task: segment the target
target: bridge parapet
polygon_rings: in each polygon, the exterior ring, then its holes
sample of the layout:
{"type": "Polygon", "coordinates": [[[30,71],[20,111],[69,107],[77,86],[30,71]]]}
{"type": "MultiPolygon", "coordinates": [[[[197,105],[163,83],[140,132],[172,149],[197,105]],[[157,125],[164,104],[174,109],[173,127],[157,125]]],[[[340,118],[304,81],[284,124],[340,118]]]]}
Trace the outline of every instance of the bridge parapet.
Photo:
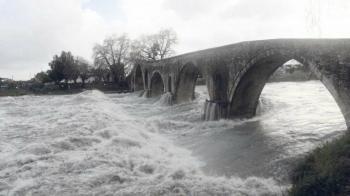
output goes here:
{"type": "MultiPolygon", "coordinates": [[[[280,66],[289,60],[294,59],[310,67],[328,89],[341,109],[347,124],[350,128],[350,39],[277,39],[275,40],[266,40],[245,42],[199,51],[177,56],[152,63],[141,65],[142,75],[142,79],[136,80],[144,82],[144,90],[152,95],[152,91],[154,92],[155,83],[152,84],[153,73],[158,72],[162,79],[156,81],[163,83],[156,89],[161,93],[171,92],[174,97],[174,102],[178,103],[190,101],[194,98],[194,91],[196,80],[200,74],[206,81],[208,91],[209,99],[205,104],[205,119],[234,118],[251,117],[255,115],[259,97],[264,86],[271,74],[280,66]],[[225,105],[219,103],[226,103],[225,105]]],[[[140,71],[134,77],[140,77],[140,71]]]]}

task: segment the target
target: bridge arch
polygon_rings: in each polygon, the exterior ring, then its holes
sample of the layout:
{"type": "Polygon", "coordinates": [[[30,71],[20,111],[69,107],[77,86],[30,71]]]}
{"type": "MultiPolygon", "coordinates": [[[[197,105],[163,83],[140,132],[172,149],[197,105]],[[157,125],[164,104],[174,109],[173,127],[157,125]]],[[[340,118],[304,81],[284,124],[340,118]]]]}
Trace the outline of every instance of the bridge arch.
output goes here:
{"type": "MultiPolygon", "coordinates": [[[[342,112],[348,127],[349,127],[350,117],[348,112],[350,108],[347,99],[348,95],[341,95],[345,90],[340,88],[332,79],[332,77],[321,68],[320,64],[336,63],[336,61],[331,62],[328,60],[325,62],[321,62],[322,60],[314,56],[307,56],[305,51],[300,51],[301,53],[291,50],[278,48],[278,50],[274,50],[264,51],[261,56],[252,60],[252,63],[248,64],[244,71],[238,77],[231,92],[229,100],[230,104],[228,108],[228,116],[231,118],[238,117],[249,118],[255,115],[261,93],[270,76],[281,66],[293,58],[305,66],[309,66],[310,69],[324,85],[328,90],[332,96],[342,112]]],[[[327,57],[330,58],[336,58],[332,55],[327,57]]],[[[325,65],[329,67],[333,65],[325,65]]]]}
{"type": "Polygon", "coordinates": [[[141,66],[139,65],[137,65],[135,70],[134,81],[134,91],[139,91],[144,89],[144,78],[142,72],[141,66]]]}
{"type": "Polygon", "coordinates": [[[150,84],[150,97],[156,97],[161,96],[164,92],[165,85],[164,84],[163,79],[160,73],[161,72],[155,71],[152,74],[150,84]]]}
{"type": "Polygon", "coordinates": [[[199,74],[200,74],[200,70],[192,63],[186,63],[181,69],[179,73],[176,87],[175,92],[175,99],[176,103],[180,103],[192,101],[195,97],[195,88],[197,79],[199,74]]]}
{"type": "Polygon", "coordinates": [[[294,59],[309,67],[313,73],[317,76],[329,91],[342,111],[348,126],[350,129],[350,39],[272,39],[270,40],[247,41],[219,47],[202,50],[181,55],[146,64],[141,65],[144,76],[144,85],[146,98],[150,95],[151,80],[153,72],[157,70],[162,72],[161,78],[165,84],[163,92],[168,91],[175,96],[180,71],[183,66],[183,62],[194,62],[196,67],[203,72],[203,76],[205,79],[210,99],[205,102],[205,114],[209,112],[210,119],[229,118],[237,116],[253,116],[255,112],[257,101],[264,86],[270,75],[280,66],[289,60],[294,59]]]}

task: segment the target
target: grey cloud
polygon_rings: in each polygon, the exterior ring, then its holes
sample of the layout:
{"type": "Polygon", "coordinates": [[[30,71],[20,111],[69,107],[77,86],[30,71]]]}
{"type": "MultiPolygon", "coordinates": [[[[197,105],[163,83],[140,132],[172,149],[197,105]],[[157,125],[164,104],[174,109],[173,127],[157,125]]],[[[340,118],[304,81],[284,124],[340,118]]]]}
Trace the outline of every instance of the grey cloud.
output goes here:
{"type": "MultiPolygon", "coordinates": [[[[46,67],[53,55],[58,53],[62,50],[70,50],[74,54],[90,59],[93,45],[97,42],[101,42],[104,37],[113,34],[128,33],[133,39],[142,34],[153,33],[163,27],[173,27],[179,35],[179,44],[177,48],[179,53],[247,40],[286,37],[315,37],[314,34],[308,32],[306,26],[305,9],[315,9],[304,0],[185,0],[108,0],[116,1],[120,10],[116,9],[117,14],[111,14],[101,15],[101,9],[95,8],[96,4],[100,3],[107,7],[106,2],[94,0],[89,6],[84,6],[89,0],[0,0],[0,77],[6,75],[18,75],[19,79],[24,76],[27,80],[30,72],[35,73],[46,67]]],[[[323,33],[335,37],[349,37],[348,12],[349,5],[348,0],[338,0],[329,13],[323,17],[321,22],[323,33]]]]}
{"type": "Polygon", "coordinates": [[[287,1],[275,0],[262,0],[258,1],[250,0],[243,0],[238,2],[235,4],[230,6],[223,12],[221,16],[225,18],[226,17],[231,17],[235,18],[242,19],[256,18],[261,20],[278,19],[282,17],[287,16],[296,11],[296,9],[304,9],[301,7],[297,7],[295,3],[291,3],[287,1]]]}
{"type": "Polygon", "coordinates": [[[177,1],[171,0],[166,0],[162,3],[164,4],[164,8],[167,9],[174,11],[177,15],[185,19],[189,19],[194,16],[203,14],[207,14],[212,11],[215,7],[216,6],[220,4],[219,2],[221,1],[225,2],[225,0],[214,1],[212,0],[175,0],[177,1]]]}
{"type": "Polygon", "coordinates": [[[81,9],[79,1],[75,0],[52,0],[48,1],[42,0],[31,1],[15,0],[11,1],[0,2],[3,6],[0,9],[0,70],[6,69],[7,73],[3,71],[0,75],[8,73],[12,67],[13,73],[20,71],[17,67],[22,67],[22,71],[25,70],[33,72],[37,72],[44,64],[46,67],[53,55],[58,53],[62,50],[70,50],[78,53],[76,55],[91,56],[89,44],[92,42],[90,34],[95,30],[85,21],[87,20],[84,11],[81,9]]]}

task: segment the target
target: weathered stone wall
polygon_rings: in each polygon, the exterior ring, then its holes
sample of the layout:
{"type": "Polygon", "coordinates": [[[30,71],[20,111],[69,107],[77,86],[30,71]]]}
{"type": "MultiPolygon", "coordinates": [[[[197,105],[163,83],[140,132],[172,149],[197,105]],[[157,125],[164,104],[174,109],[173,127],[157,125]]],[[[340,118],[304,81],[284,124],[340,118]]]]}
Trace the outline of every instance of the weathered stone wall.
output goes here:
{"type": "Polygon", "coordinates": [[[156,71],[160,73],[164,87],[162,93],[169,92],[174,96],[174,103],[192,100],[188,98],[193,95],[193,92],[192,83],[199,74],[205,79],[208,88],[209,98],[207,105],[212,108],[216,108],[214,114],[218,116],[211,119],[224,118],[249,117],[254,116],[260,94],[265,84],[273,72],[279,67],[289,60],[294,59],[305,65],[309,66],[312,71],[324,84],[333,96],[344,115],[348,126],[350,125],[350,39],[277,39],[275,40],[266,40],[245,42],[199,51],[177,56],[152,63],[141,65],[145,91],[152,91],[151,83],[153,74],[156,71]],[[185,89],[182,85],[186,83],[190,84],[185,89]],[[184,68],[190,65],[191,69],[184,68]]]}

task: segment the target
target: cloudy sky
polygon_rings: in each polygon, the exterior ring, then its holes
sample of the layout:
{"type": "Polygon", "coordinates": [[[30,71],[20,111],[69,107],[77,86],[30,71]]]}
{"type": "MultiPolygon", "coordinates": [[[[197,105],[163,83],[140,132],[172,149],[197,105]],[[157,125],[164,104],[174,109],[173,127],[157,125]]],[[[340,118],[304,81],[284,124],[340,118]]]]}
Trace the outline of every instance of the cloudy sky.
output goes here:
{"type": "Polygon", "coordinates": [[[17,79],[29,79],[37,72],[48,69],[48,63],[54,55],[63,50],[69,50],[75,55],[81,56],[91,60],[92,48],[95,43],[100,42],[107,36],[114,34],[118,35],[126,33],[133,39],[143,34],[153,33],[163,28],[172,28],[178,33],[179,43],[176,48],[178,54],[196,50],[248,40],[276,38],[334,38],[339,37],[350,38],[350,0],[344,0],[0,0],[0,77],[7,77],[17,79]]]}

